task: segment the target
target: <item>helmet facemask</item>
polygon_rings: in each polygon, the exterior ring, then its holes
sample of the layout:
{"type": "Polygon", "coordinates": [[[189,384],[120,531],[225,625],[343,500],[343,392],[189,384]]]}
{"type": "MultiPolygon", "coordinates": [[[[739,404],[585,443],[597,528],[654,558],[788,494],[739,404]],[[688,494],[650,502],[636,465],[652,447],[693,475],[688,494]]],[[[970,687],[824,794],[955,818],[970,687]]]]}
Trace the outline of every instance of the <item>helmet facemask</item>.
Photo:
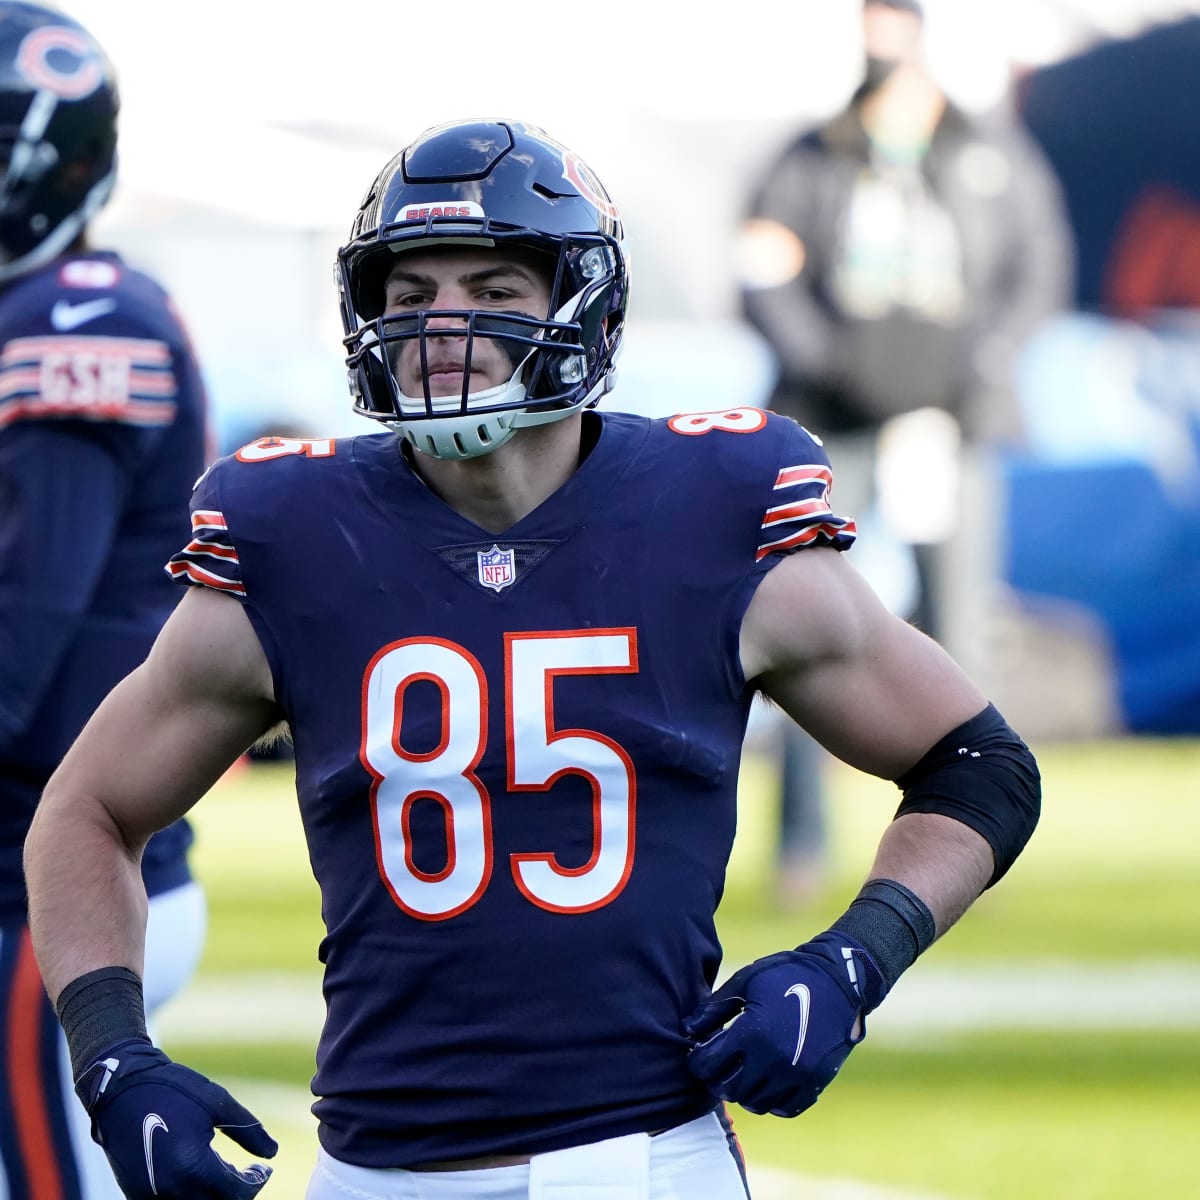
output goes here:
{"type": "MultiPolygon", "coordinates": [[[[468,458],[488,453],[508,441],[517,429],[560,420],[583,407],[595,404],[613,385],[611,365],[598,377],[596,341],[602,341],[609,362],[617,349],[606,337],[604,294],[612,288],[616,258],[613,248],[599,238],[563,240],[554,259],[550,311],[544,318],[501,310],[424,310],[379,316],[364,322],[356,312],[359,328],[345,339],[356,411],[387,424],[423,453],[440,458],[468,458]],[[476,344],[484,339],[504,354],[513,368],[506,382],[477,391],[469,391],[476,344]],[[458,394],[435,396],[430,388],[430,368],[449,359],[461,370],[464,385],[458,394]],[[401,386],[400,356],[418,354],[422,393],[408,395],[401,386]],[[366,403],[368,394],[377,402],[381,392],[389,402],[382,410],[366,403]]],[[[475,244],[502,249],[507,240],[493,238],[475,244]]],[[[421,238],[411,249],[427,248],[438,240],[421,238]]],[[[452,244],[463,245],[467,239],[455,237],[452,244]]]]}
{"type": "Polygon", "coordinates": [[[600,182],[575,154],[534,127],[511,122],[481,120],[452,123],[429,130],[387,164],[366,193],[347,243],[338,251],[338,276],[350,385],[356,411],[391,426],[421,452],[443,458],[470,458],[496,450],[519,428],[556,421],[597,402],[611,388],[623,331],[628,285],[620,217],[600,182]],[[525,266],[536,260],[539,277],[549,285],[545,311],[508,312],[500,307],[456,310],[403,308],[385,316],[389,278],[405,253],[444,246],[474,248],[510,256],[525,266]],[[428,380],[439,373],[439,361],[462,376],[462,391],[438,396],[428,380]],[[496,383],[499,350],[513,369],[505,382],[471,391],[471,363],[487,361],[476,373],[496,383]]]}

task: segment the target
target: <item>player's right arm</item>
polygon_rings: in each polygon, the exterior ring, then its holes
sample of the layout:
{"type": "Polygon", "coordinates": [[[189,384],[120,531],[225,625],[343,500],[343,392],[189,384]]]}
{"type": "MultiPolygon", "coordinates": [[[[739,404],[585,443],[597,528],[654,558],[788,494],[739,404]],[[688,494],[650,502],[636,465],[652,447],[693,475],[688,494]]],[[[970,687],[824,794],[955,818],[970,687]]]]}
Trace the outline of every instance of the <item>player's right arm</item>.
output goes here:
{"type": "Polygon", "coordinates": [[[271,676],[262,648],[239,601],[206,588],[192,587],[183,598],[161,632],[146,661],[115,688],[97,710],[48,783],[25,844],[25,864],[34,948],[51,998],[70,981],[93,969],[121,965],[141,975],[146,901],[139,870],[140,852],[151,834],[185,813],[255,739],[277,722],[271,676]]]}
{"type": "Polygon", "coordinates": [[[250,1200],[266,1182],[271,1170],[256,1162],[239,1171],[211,1145],[218,1130],[255,1155],[271,1158],[278,1146],[256,1118],[219,1085],[170,1059],[148,1039],[141,983],[147,902],[138,864],[149,835],[186,813],[239,755],[277,720],[269,666],[242,604],[228,596],[200,587],[189,590],[165,626],[145,662],[116,687],[92,717],[48,784],[26,840],[25,857],[31,928],[37,961],[66,1033],[76,1090],[92,1119],[92,1137],[103,1147],[123,1194],[131,1200],[185,1200],[197,1196],[250,1200]]]}

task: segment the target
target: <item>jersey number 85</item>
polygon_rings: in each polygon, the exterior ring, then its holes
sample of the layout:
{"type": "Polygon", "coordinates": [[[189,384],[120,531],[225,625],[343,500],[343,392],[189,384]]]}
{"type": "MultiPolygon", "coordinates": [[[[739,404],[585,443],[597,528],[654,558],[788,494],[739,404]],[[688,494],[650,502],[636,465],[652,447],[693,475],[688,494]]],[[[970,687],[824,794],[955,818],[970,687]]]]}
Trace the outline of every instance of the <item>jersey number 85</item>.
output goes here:
{"type": "MultiPolygon", "coordinates": [[[[489,699],[481,664],[463,647],[440,639],[408,639],[382,648],[369,664],[364,681],[361,762],[374,778],[371,792],[377,859],[382,877],[398,907],[417,919],[444,920],[463,912],[479,899],[491,879],[493,860],[490,796],[474,772],[485,750],[489,699]],[[399,735],[405,690],[418,681],[432,683],[441,693],[441,736],[434,748],[416,753],[401,746],[399,735]],[[433,873],[418,868],[413,853],[411,819],[414,802],[430,798],[444,808],[447,849],[445,867],[433,873]]],[[[583,776],[592,789],[593,850],[587,863],[566,869],[548,852],[513,853],[510,866],[517,887],[532,904],[555,913],[580,913],[608,905],[624,887],[633,865],[636,792],[635,770],[629,754],[613,740],[596,731],[554,728],[554,678],[566,674],[636,673],[637,663],[636,630],[624,629],[505,634],[505,707],[507,786],[510,791],[548,791],[563,775],[583,776]]]]}

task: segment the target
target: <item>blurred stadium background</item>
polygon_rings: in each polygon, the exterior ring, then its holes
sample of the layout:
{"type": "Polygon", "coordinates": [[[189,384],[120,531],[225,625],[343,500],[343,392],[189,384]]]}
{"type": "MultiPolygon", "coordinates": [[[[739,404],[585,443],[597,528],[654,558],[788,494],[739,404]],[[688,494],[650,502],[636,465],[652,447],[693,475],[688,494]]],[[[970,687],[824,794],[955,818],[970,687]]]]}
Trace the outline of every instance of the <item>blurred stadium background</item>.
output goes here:
{"type": "MultiPolygon", "coordinates": [[[[170,16],[148,0],[80,0],[71,10],[95,30],[120,66],[123,92],[121,186],[96,231],[169,282],[200,349],[224,452],[263,432],[360,433],[347,399],[332,275],[333,256],[370,178],[395,150],[433,122],[468,115],[520,115],[577,148],[609,185],[626,215],[635,278],[617,405],[654,414],[763,402],[772,379],[769,354],[736,314],[735,231],[752,173],[793,128],[833,112],[854,86],[860,57],[857,0],[798,0],[757,4],[751,21],[613,1],[599,13],[588,7],[524,0],[502,14],[484,2],[457,3],[454,20],[368,1],[347,10],[221,0],[170,16]]],[[[1017,0],[998,6],[928,0],[927,43],[931,63],[952,98],[980,113],[1020,100],[1062,179],[1080,256],[1077,308],[1050,325],[1029,345],[1019,386],[1029,437],[1027,452],[1007,464],[1010,502],[1001,532],[1004,584],[982,635],[995,650],[989,690],[1023,728],[1057,737],[1200,733],[1200,318],[1200,112],[1188,100],[1200,61],[1200,0],[1017,0]],[[1123,271],[1136,313],[1102,306],[1115,261],[1140,267],[1123,271]]]]}
{"type": "MultiPolygon", "coordinates": [[[[762,1200],[809,1196],[821,1200],[1105,1200],[1163,1191],[1200,1197],[1186,1150],[1200,1107],[1200,441],[1200,0],[1011,0],[1003,5],[927,0],[930,59],[950,95],[976,112],[1014,105],[1044,145],[1062,181],[1080,256],[1076,305],[1030,342],[1018,382],[1030,443],[1004,463],[1003,584],[986,626],[991,694],[1040,751],[1047,781],[1044,825],[1011,878],[904,983],[831,1094],[798,1124],[740,1118],[762,1200]]],[[[166,280],[190,325],[206,370],[222,452],[264,432],[360,433],[345,392],[331,262],[366,185],[383,161],[424,127],[452,117],[505,114],[533,121],[576,148],[610,186],[628,221],[635,276],[630,328],[616,402],[652,414],[762,402],[771,381],[768,354],[736,317],[734,233],[751,173],[792,129],[835,111],[855,84],[858,0],[795,0],[713,12],[614,0],[601,9],[542,0],[402,8],[370,0],[349,8],[224,0],[182,9],[145,0],[81,0],[66,6],[104,42],[119,67],[123,93],[121,185],[96,234],[166,280]]],[[[164,1018],[163,1037],[200,1067],[251,1080],[252,1104],[287,1142],[275,1194],[301,1195],[313,1144],[305,1090],[319,1010],[314,958],[318,919],[285,764],[258,764],[226,779],[199,811],[199,864],[212,893],[213,932],[199,980],[164,1018]]],[[[800,939],[811,922],[773,912],[764,886],[774,821],[767,758],[753,744],[747,757],[745,815],[722,921],[731,964],[800,939]]],[[[845,773],[835,777],[835,870],[815,928],[852,894],[893,799],[886,786],[845,773]]]]}

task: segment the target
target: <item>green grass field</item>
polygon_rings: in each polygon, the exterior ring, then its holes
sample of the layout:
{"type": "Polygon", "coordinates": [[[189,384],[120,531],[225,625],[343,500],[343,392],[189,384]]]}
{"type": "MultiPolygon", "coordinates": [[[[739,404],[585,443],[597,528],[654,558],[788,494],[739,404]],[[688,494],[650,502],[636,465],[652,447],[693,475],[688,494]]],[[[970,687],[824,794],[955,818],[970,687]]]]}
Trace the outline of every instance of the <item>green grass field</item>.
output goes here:
{"type": "MultiPolygon", "coordinates": [[[[1083,1019],[1056,1028],[932,1030],[907,1038],[868,1037],[815,1109],[793,1122],[733,1112],[752,1169],[772,1168],[767,1200],[855,1196],[840,1181],[858,1180],[892,1190],[870,1194],[955,1200],[1121,1200],[1159,1193],[1177,1198],[1200,1197],[1189,1141],[1200,1124],[1200,1007],[1196,985],[1172,1029],[1142,1028],[1137,1001],[1104,1028],[1083,1019]],[[781,1185],[775,1169],[805,1177],[781,1185]]],[[[1200,971],[1200,741],[1135,740],[1039,748],[1046,797],[1040,829],[1012,873],[914,967],[896,993],[923,971],[1055,972],[1075,966],[1091,970],[1089,987],[1137,985],[1140,970],[1195,980],[1200,971]]],[[[196,867],[210,891],[210,937],[196,986],[235,986],[250,973],[290,973],[302,987],[317,988],[318,901],[305,856],[288,766],[257,766],[228,776],[197,809],[196,867]]],[[[771,765],[752,753],[743,771],[741,824],[719,923],[728,961],[735,963],[794,944],[833,920],[856,890],[898,797],[894,787],[835,765],[830,774],[833,864],[829,885],[807,913],[782,913],[773,905],[769,885],[776,801],[771,765]]],[[[316,1144],[306,1087],[314,1061],[311,1037],[285,1031],[249,1042],[173,1021],[166,1013],[163,1040],[168,1051],[225,1082],[262,1117],[283,1144],[267,1197],[301,1197],[316,1144]]],[[[257,1012],[253,991],[237,992],[248,1015],[270,1029],[272,1014],[257,1012]]],[[[1097,997],[1078,996],[1081,1013],[1097,997]]]]}

